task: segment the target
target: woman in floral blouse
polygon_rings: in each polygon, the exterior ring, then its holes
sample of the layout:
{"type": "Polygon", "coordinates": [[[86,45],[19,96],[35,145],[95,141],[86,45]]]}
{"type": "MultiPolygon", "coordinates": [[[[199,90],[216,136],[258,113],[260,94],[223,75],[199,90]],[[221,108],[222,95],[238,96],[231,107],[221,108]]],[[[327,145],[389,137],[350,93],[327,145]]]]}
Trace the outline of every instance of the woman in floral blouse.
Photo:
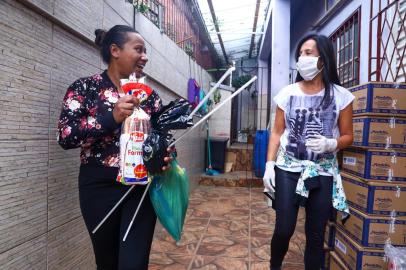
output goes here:
{"type": "MultiPolygon", "coordinates": [[[[69,87],[63,101],[62,110],[58,126],[58,142],[64,149],[81,148],[81,163],[79,177],[79,190],[80,206],[88,231],[91,232],[129,188],[115,181],[118,172],[119,160],[119,139],[121,132],[121,123],[131,114],[136,106],[140,106],[145,112],[151,115],[157,112],[161,107],[161,99],[154,91],[143,100],[139,100],[133,96],[124,94],[120,87],[120,79],[128,78],[132,73],[141,76],[144,67],[148,60],[144,41],[140,34],[130,27],[122,25],[116,25],[107,32],[99,29],[95,31],[96,37],[95,43],[99,46],[103,60],[108,65],[108,69],[101,74],[79,79],[69,87]]],[[[151,244],[156,220],[156,216],[148,196],[144,201],[126,241],[121,241],[145,188],[144,186],[137,186],[129,196],[95,234],[90,233],[96,260],[97,269],[147,269],[151,244]]]]}

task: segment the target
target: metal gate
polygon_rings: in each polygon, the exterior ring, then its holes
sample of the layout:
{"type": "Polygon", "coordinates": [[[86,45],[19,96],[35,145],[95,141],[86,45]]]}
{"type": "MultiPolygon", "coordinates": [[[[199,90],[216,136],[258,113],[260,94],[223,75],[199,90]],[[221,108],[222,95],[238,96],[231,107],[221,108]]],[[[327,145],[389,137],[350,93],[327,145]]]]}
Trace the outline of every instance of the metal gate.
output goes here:
{"type": "Polygon", "coordinates": [[[263,78],[265,74],[269,72],[268,68],[255,66],[237,66],[237,75],[232,75],[236,78],[242,78],[246,76],[251,77],[257,75],[259,80],[249,88],[241,93],[232,101],[231,116],[231,129],[230,136],[231,143],[237,142],[244,143],[252,143],[256,130],[266,129],[266,123],[268,123],[270,119],[270,93],[268,87],[268,82],[264,82],[261,78],[263,78]]]}
{"type": "Polygon", "coordinates": [[[368,77],[369,81],[402,82],[406,82],[406,0],[378,0],[371,1],[370,16],[369,51],[369,64],[368,77]]]}

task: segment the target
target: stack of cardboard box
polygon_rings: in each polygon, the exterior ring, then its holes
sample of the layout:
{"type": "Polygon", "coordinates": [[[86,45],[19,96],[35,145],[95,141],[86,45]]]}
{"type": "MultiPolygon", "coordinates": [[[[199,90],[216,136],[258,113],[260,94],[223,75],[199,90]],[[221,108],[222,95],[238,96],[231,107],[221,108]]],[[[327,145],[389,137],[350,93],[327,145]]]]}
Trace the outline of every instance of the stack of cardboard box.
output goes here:
{"type": "Polygon", "coordinates": [[[342,151],[342,172],[343,184],[350,209],[351,216],[343,225],[338,214],[335,225],[330,224],[326,234],[327,242],[333,250],[329,255],[328,265],[331,270],[344,269],[382,270],[387,269],[383,248],[388,238],[394,246],[406,246],[406,84],[382,83],[369,83],[349,89],[356,96],[353,106],[354,114],[353,124],[354,134],[354,140],[353,147],[342,151]]]}

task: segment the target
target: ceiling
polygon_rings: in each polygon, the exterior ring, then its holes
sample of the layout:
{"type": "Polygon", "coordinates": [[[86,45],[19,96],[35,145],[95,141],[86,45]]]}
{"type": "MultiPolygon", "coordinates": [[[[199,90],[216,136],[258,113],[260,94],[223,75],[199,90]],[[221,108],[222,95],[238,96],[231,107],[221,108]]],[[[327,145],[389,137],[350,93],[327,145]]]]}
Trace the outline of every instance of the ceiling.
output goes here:
{"type": "Polygon", "coordinates": [[[258,43],[261,38],[267,10],[269,7],[270,0],[241,0],[237,1],[233,0],[197,0],[198,4],[212,42],[219,56],[223,59],[226,64],[234,60],[238,60],[242,58],[255,58],[257,54],[258,43]]]}

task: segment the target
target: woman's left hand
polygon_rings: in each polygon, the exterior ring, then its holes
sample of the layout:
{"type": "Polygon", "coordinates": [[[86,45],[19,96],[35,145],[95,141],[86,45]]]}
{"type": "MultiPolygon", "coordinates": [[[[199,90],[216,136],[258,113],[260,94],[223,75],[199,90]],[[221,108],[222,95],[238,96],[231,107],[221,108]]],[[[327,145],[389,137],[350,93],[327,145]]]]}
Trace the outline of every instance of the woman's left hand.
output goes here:
{"type": "Polygon", "coordinates": [[[324,137],[326,136],[318,135],[314,135],[315,138],[307,141],[306,143],[306,147],[315,153],[320,154],[328,152],[334,152],[337,148],[337,140],[335,139],[331,139],[324,137]]]}
{"type": "Polygon", "coordinates": [[[164,160],[166,163],[166,165],[162,167],[162,170],[165,171],[170,169],[171,167],[170,162],[173,160],[172,153],[175,153],[176,151],[176,149],[173,145],[172,147],[168,147],[167,150],[168,156],[164,158],[164,160]]]}

